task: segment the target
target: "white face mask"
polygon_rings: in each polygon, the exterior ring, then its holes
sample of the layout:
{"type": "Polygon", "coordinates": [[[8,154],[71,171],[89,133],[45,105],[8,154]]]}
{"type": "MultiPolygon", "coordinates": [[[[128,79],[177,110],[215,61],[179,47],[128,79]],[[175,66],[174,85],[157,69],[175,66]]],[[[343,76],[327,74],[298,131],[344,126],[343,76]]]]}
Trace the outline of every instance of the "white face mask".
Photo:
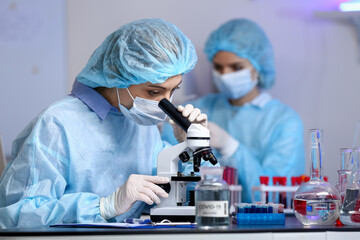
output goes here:
{"type": "Polygon", "coordinates": [[[247,68],[246,69],[226,74],[221,74],[214,70],[213,73],[214,82],[220,92],[227,96],[230,99],[237,99],[242,97],[248,94],[257,84],[258,80],[253,81],[251,75],[251,69],[247,68]]]}
{"type": "Polygon", "coordinates": [[[121,112],[125,115],[125,117],[134,121],[138,124],[141,125],[156,125],[161,122],[165,120],[166,116],[166,115],[158,106],[159,101],[150,100],[138,97],[133,98],[133,97],[128,89],[129,88],[126,88],[130,96],[133,100],[133,105],[131,109],[129,111],[125,106],[121,105],[119,96],[118,89],[116,89],[119,107],[121,112]]]}

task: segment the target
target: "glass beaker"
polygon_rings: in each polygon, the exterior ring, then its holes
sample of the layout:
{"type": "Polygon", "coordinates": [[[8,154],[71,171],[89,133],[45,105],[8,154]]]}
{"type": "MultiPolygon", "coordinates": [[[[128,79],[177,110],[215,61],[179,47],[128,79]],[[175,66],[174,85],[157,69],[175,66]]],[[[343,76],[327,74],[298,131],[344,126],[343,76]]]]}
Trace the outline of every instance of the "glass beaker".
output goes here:
{"type": "Polygon", "coordinates": [[[340,165],[340,170],[336,171],[338,172],[338,181],[335,186],[338,191],[339,191],[341,199],[341,202],[343,202],[345,195],[346,189],[348,185],[350,177],[352,172],[353,166],[353,149],[351,148],[341,148],[340,151],[340,160],[341,158],[340,165]]]}
{"type": "Polygon", "coordinates": [[[340,212],[340,196],[337,190],[329,183],[324,181],[322,176],[323,152],[323,130],[319,129],[309,129],[310,141],[310,149],[311,171],[311,179],[307,182],[302,184],[295,193],[293,203],[295,215],[300,222],[305,225],[331,225],[338,219],[340,212]]]}
{"type": "Polygon", "coordinates": [[[226,228],[230,225],[229,208],[229,203],[230,197],[229,188],[226,182],[222,178],[224,167],[200,167],[201,181],[196,185],[195,190],[196,219],[197,227],[205,229],[214,228],[226,228]]]}
{"type": "Polygon", "coordinates": [[[340,194],[341,200],[341,204],[344,200],[345,196],[347,187],[351,178],[352,170],[338,170],[338,182],[335,187],[337,187],[336,188],[340,194]]]}
{"type": "Polygon", "coordinates": [[[341,148],[340,150],[341,164],[340,169],[343,170],[352,170],[353,168],[353,149],[351,148],[341,148]]]}
{"type": "Polygon", "coordinates": [[[360,148],[356,148],[353,150],[354,160],[353,169],[351,172],[349,181],[348,185],[346,189],[345,196],[341,209],[340,216],[340,221],[345,225],[360,226],[360,186],[359,182],[360,178],[359,166],[360,162],[360,148]]]}

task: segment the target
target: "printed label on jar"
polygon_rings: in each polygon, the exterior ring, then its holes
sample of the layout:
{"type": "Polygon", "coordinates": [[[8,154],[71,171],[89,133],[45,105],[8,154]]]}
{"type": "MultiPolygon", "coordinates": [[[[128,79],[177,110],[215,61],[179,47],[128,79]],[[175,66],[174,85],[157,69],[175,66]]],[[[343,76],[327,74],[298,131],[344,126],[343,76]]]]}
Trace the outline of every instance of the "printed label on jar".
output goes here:
{"type": "Polygon", "coordinates": [[[229,216],[228,207],[228,201],[198,201],[196,205],[196,208],[197,216],[202,217],[227,217],[229,216]]]}

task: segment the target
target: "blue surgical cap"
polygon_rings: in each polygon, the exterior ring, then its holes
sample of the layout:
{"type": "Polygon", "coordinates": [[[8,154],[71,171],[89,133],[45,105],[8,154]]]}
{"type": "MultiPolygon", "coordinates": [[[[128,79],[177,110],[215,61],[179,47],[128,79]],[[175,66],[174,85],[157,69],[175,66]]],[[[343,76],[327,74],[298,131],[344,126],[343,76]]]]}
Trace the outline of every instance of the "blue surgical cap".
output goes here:
{"type": "Polygon", "coordinates": [[[181,74],[187,73],[193,69],[197,61],[197,57],[195,49],[191,41],[174,25],[162,19],[143,19],[126,24],[108,36],[102,44],[94,51],[87,64],[77,77],[78,81],[90,87],[125,88],[134,85],[149,82],[155,84],[164,82],[170,77],[181,74]]]}
{"type": "Polygon", "coordinates": [[[275,79],[275,71],[273,51],[271,43],[265,33],[257,23],[246,19],[236,19],[227,22],[211,33],[206,43],[204,52],[205,52],[210,62],[218,51],[225,51],[232,52],[242,58],[248,59],[259,74],[259,84],[258,86],[264,89],[268,89],[273,86],[275,79]]]}

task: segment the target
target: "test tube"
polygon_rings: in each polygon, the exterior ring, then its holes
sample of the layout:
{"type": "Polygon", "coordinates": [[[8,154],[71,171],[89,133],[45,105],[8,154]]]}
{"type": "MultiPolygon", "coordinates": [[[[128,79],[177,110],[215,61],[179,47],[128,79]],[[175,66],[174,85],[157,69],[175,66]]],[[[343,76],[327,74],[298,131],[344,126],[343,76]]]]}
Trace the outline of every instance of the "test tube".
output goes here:
{"type": "Polygon", "coordinates": [[[223,178],[227,183],[229,185],[237,185],[237,176],[236,169],[232,167],[226,166],[225,166],[223,174],[223,178]]]}
{"type": "MultiPolygon", "coordinates": [[[[294,176],[292,176],[291,179],[291,185],[293,186],[297,186],[301,184],[301,180],[300,177],[294,176]]],[[[290,205],[292,209],[293,207],[293,203],[294,191],[291,195],[291,200],[290,205]]]]}
{"type": "Polygon", "coordinates": [[[251,205],[249,204],[245,204],[244,208],[244,212],[247,213],[251,213],[251,205]]]}
{"type": "MultiPolygon", "coordinates": [[[[279,203],[284,205],[285,209],[287,206],[287,193],[285,192],[280,192],[279,195],[279,203]]],[[[287,178],[285,177],[279,177],[279,185],[284,186],[286,186],[287,178]]]]}
{"type": "Polygon", "coordinates": [[[256,205],[254,204],[253,203],[250,207],[250,213],[256,213],[256,205]]]}
{"type": "Polygon", "coordinates": [[[274,212],[273,205],[269,205],[267,211],[269,213],[273,213],[274,212]]]}
{"type": "Polygon", "coordinates": [[[261,213],[268,213],[268,208],[266,204],[262,204],[264,205],[261,205],[261,213]]]}
{"type": "MultiPolygon", "coordinates": [[[[264,185],[268,186],[269,181],[269,177],[267,176],[260,176],[260,184],[264,184],[264,185]]],[[[265,203],[268,203],[269,199],[268,198],[268,191],[266,191],[265,196],[265,203]]],[[[262,201],[264,200],[262,199],[261,199],[262,201]]]]}
{"type": "Polygon", "coordinates": [[[302,184],[301,177],[299,175],[297,178],[297,185],[301,185],[302,184]]]}
{"type": "MultiPolygon", "coordinates": [[[[273,192],[272,197],[272,201],[274,202],[278,202],[278,194],[277,192],[273,192]]],[[[279,182],[279,179],[278,178],[280,177],[274,176],[273,177],[273,186],[277,186],[279,182]]]]}
{"type": "Polygon", "coordinates": [[[237,212],[240,213],[245,213],[245,205],[241,203],[240,202],[237,206],[237,212]]]}
{"type": "Polygon", "coordinates": [[[284,213],[284,207],[286,207],[282,204],[278,204],[278,213],[284,213]]]}
{"type": "Polygon", "coordinates": [[[278,213],[278,204],[274,204],[272,205],[273,209],[273,213],[278,213]]]}
{"type": "Polygon", "coordinates": [[[292,176],[291,179],[291,184],[292,186],[296,186],[298,182],[297,178],[298,180],[298,177],[292,176]]]}

